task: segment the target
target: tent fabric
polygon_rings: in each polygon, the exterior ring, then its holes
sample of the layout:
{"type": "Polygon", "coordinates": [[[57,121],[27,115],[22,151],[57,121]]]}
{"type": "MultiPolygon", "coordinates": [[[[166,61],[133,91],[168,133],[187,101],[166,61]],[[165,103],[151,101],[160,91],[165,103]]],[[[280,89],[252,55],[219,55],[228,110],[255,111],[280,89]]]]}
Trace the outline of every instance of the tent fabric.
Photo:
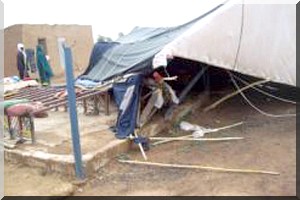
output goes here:
{"type": "Polygon", "coordinates": [[[90,57],[88,66],[84,73],[81,75],[85,75],[88,74],[93,67],[97,64],[102,57],[105,52],[109,49],[113,47],[119,43],[115,42],[97,42],[94,46],[90,57]]]}
{"type": "Polygon", "coordinates": [[[195,25],[163,48],[155,57],[153,61],[154,68],[157,67],[167,59],[166,55],[179,57],[201,62],[211,65],[233,70],[240,73],[270,80],[276,82],[296,86],[296,6],[291,4],[280,5],[272,4],[245,4],[249,1],[245,1],[244,4],[231,4],[230,2],[215,12],[203,19],[198,21],[195,25]]]}
{"type": "Polygon", "coordinates": [[[155,54],[159,52],[165,45],[169,43],[177,37],[184,32],[199,20],[203,18],[218,9],[222,6],[222,4],[217,6],[208,12],[193,20],[185,24],[173,27],[165,28],[137,28],[133,29],[129,35],[123,37],[116,41],[120,43],[114,46],[115,47],[109,49],[103,54],[101,58],[95,66],[86,74],[79,77],[83,79],[88,79],[96,81],[104,81],[114,76],[132,72],[142,71],[148,68],[152,69],[152,60],[155,54]]]}
{"type": "Polygon", "coordinates": [[[237,62],[237,68],[236,70],[242,73],[270,79],[276,82],[283,83],[296,86],[296,5],[280,5],[245,5],[245,18],[244,22],[246,26],[244,27],[239,56],[237,62]],[[259,17],[259,13],[263,13],[263,16],[259,17]]]}
{"type": "Polygon", "coordinates": [[[85,78],[96,81],[105,81],[115,76],[133,72],[148,72],[159,67],[167,65],[170,58],[177,57],[196,61],[249,75],[279,83],[296,86],[296,6],[293,4],[247,4],[251,1],[245,0],[243,1],[229,1],[224,4],[216,6],[215,8],[195,19],[185,24],[179,26],[159,28],[139,27],[134,28],[129,34],[122,37],[117,40],[118,44],[104,52],[99,61],[85,74],[80,78],[85,78]]]}
{"type": "Polygon", "coordinates": [[[119,139],[124,139],[134,132],[135,127],[136,129],[137,122],[137,118],[139,106],[140,93],[142,80],[142,76],[141,74],[137,74],[130,77],[125,81],[123,82],[115,83],[113,86],[113,91],[114,97],[119,109],[116,127],[117,132],[115,136],[119,139]]]}
{"type": "Polygon", "coordinates": [[[158,28],[146,27],[135,27],[131,32],[130,34],[122,36],[115,41],[123,44],[126,43],[133,43],[146,40],[161,34],[170,30],[171,30],[171,28],[165,27],[158,28]]]}
{"type": "MultiPolygon", "coordinates": [[[[235,5],[229,5],[227,4],[219,10],[199,21],[191,28],[167,45],[154,58],[164,57],[166,55],[199,61],[217,66],[221,66],[225,68],[230,68],[233,66],[236,53],[238,46],[238,40],[241,28],[242,14],[241,10],[242,6],[241,4],[235,5]],[[218,20],[214,19],[218,18],[218,20]]],[[[160,63],[154,59],[153,62],[154,68],[160,67],[160,63]]]]}

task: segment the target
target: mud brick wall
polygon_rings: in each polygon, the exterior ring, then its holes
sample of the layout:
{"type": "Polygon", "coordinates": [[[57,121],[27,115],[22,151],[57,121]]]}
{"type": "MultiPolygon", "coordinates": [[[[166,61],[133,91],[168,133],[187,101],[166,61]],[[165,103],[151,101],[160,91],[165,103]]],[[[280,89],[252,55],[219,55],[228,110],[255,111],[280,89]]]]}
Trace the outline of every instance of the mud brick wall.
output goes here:
{"type": "Polygon", "coordinates": [[[73,55],[74,72],[76,76],[83,72],[86,67],[87,67],[90,54],[93,46],[92,27],[88,25],[29,25],[24,24],[20,25],[14,25],[9,27],[5,29],[4,33],[5,45],[4,49],[5,53],[5,61],[4,59],[5,67],[4,71],[5,76],[17,75],[16,62],[17,46],[18,41],[24,43],[25,48],[30,48],[35,50],[39,39],[45,39],[47,47],[47,53],[50,57],[50,64],[54,72],[56,78],[64,78],[64,70],[60,63],[57,39],[61,37],[66,39],[67,44],[71,47],[73,55]]]}

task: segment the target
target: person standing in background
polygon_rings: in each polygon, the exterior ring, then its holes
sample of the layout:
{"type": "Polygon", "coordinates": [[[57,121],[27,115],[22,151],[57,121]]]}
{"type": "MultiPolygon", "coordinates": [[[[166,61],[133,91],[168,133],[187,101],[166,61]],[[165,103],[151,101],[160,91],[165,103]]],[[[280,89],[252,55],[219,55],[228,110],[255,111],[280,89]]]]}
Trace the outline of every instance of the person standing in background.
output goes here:
{"type": "Polygon", "coordinates": [[[22,43],[18,43],[17,46],[18,51],[17,58],[17,66],[19,73],[20,79],[22,80],[26,77],[28,77],[27,68],[26,54],[25,52],[24,45],[22,43]]]}
{"type": "Polygon", "coordinates": [[[29,76],[31,80],[38,80],[38,74],[36,66],[36,62],[35,51],[33,49],[27,48],[26,47],[25,51],[27,59],[26,58],[27,62],[27,65],[26,65],[28,69],[27,71],[29,76]]]}
{"type": "Polygon", "coordinates": [[[52,76],[53,78],[53,73],[48,61],[44,53],[42,45],[37,45],[36,50],[36,56],[37,62],[36,62],[40,78],[40,81],[43,86],[51,85],[50,84],[50,80],[52,76]]]}

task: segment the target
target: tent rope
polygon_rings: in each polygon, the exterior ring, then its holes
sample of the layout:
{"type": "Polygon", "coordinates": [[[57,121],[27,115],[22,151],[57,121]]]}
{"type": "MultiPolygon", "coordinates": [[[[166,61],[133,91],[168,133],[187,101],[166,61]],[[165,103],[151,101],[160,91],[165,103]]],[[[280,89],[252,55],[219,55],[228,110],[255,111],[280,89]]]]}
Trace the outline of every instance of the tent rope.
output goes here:
{"type": "MultiPolygon", "coordinates": [[[[292,114],[283,114],[277,115],[268,113],[260,109],[251,102],[246,96],[240,88],[236,82],[232,74],[232,73],[227,70],[226,71],[230,77],[232,82],[237,90],[240,94],[247,102],[250,106],[260,113],[266,116],[271,117],[277,118],[286,117],[295,117],[296,115],[296,113],[292,114]]],[[[242,16],[241,29],[238,46],[237,50],[234,64],[233,69],[234,70],[236,69],[237,63],[238,58],[240,50],[242,38],[244,26],[244,2],[243,0],[242,9],[242,16]]],[[[251,87],[253,87],[252,85],[251,87]]]]}
{"type": "MultiPolygon", "coordinates": [[[[253,89],[265,95],[280,101],[293,104],[297,104],[297,102],[295,101],[290,100],[276,96],[269,93],[260,89],[255,86],[251,86],[253,89]]],[[[250,83],[239,77],[233,74],[231,75],[235,76],[233,77],[246,85],[250,85],[250,83]]]]}
{"type": "Polygon", "coordinates": [[[236,88],[237,90],[240,94],[247,102],[250,106],[260,113],[266,116],[275,118],[292,117],[296,117],[296,113],[290,114],[281,114],[277,115],[268,113],[260,109],[251,102],[241,90],[240,88],[234,79],[233,75],[227,70],[226,70],[229,75],[231,79],[231,80],[236,88]]]}

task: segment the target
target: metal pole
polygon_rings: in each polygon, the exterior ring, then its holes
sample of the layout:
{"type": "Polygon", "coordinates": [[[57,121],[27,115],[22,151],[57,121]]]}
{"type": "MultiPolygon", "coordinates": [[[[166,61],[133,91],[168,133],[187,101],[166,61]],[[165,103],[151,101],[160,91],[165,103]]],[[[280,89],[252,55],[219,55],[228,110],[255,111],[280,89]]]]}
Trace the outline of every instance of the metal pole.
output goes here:
{"type": "Polygon", "coordinates": [[[182,102],[186,96],[197,82],[202,76],[204,74],[208,67],[206,66],[204,66],[196,75],[188,84],[183,90],[179,96],[179,103],[183,103],[182,102]]]}
{"type": "MultiPolygon", "coordinates": [[[[180,94],[179,97],[179,103],[181,104],[186,96],[197,82],[202,76],[204,74],[208,67],[206,66],[204,66],[194,77],[183,90],[180,94]]],[[[171,118],[174,110],[177,106],[176,104],[172,104],[168,109],[165,114],[165,116],[164,118],[168,120],[171,118]]]]}
{"type": "Polygon", "coordinates": [[[78,123],[76,105],[76,95],[74,89],[74,88],[73,65],[71,49],[68,47],[64,47],[66,70],[65,72],[66,76],[67,86],[69,114],[70,118],[71,125],[71,129],[73,148],[74,155],[75,161],[75,170],[77,178],[82,179],[86,178],[83,172],[82,159],[80,140],[78,128],[78,123]]]}

